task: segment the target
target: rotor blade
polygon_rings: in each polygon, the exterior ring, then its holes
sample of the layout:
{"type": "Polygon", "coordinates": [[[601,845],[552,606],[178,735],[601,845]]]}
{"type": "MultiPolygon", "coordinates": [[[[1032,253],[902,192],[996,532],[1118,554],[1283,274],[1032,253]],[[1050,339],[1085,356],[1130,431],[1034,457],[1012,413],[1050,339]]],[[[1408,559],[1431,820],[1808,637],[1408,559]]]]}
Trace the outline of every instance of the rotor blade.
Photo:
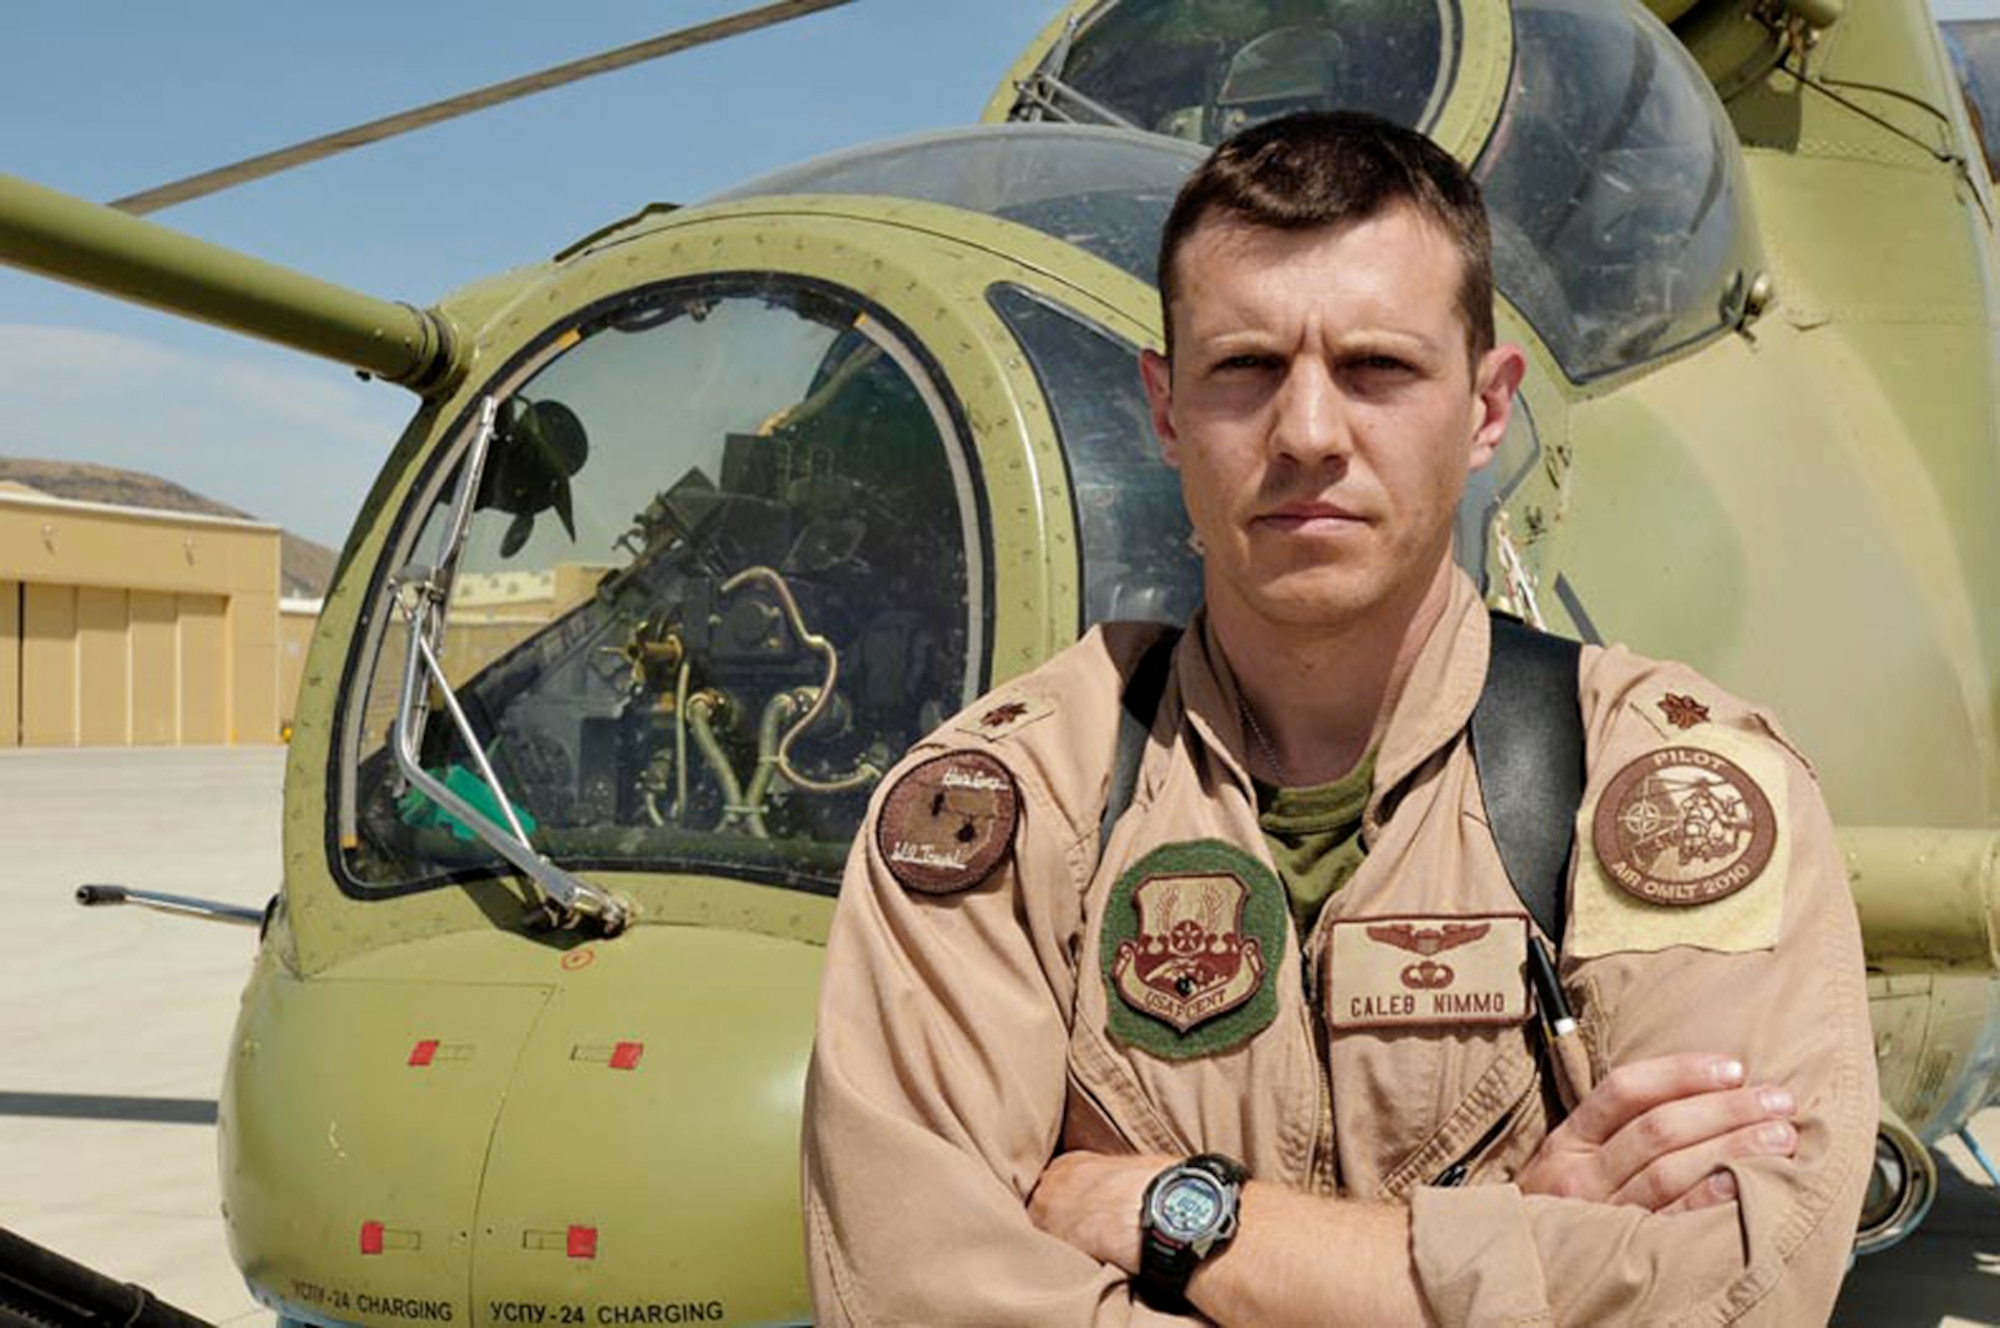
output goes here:
{"type": "Polygon", "coordinates": [[[109,206],[134,215],[143,215],[379,141],[580,80],[851,3],[853,0],[779,0],[773,3],[491,85],[114,200],[109,206]]]}

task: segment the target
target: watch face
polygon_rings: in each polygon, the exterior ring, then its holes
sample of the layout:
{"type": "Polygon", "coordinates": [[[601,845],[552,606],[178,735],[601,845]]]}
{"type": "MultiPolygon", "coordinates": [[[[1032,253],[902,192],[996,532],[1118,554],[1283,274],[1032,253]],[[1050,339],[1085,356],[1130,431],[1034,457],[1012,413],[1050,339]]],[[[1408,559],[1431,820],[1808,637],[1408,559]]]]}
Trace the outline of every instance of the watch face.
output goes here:
{"type": "Polygon", "coordinates": [[[1197,1173],[1179,1175],[1156,1191],[1153,1216],[1156,1227],[1170,1236],[1184,1240],[1193,1239],[1209,1232],[1221,1219],[1226,1208],[1222,1188],[1213,1178],[1197,1173]]]}

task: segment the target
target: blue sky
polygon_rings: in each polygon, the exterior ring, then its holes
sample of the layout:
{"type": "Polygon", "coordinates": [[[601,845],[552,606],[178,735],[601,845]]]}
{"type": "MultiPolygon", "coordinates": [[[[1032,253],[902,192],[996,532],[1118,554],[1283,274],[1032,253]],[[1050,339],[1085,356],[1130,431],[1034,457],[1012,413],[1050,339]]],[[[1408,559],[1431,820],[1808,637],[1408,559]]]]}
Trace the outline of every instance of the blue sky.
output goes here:
{"type": "MultiPolygon", "coordinates": [[[[425,304],[467,280],[541,258],[650,200],[689,201],[778,166],[868,139],[972,121],[1029,38],[1062,8],[1059,0],[858,0],[848,7],[566,88],[159,213],[164,224],[385,297],[425,304]]],[[[0,61],[0,170],[100,201],[443,96],[750,7],[753,0],[573,0],[561,6],[506,0],[413,4],[364,0],[309,6],[254,0],[187,0],[173,6],[24,0],[9,6],[0,61]]],[[[96,461],[158,473],[315,539],[337,545],[416,398],[311,359],[0,268],[0,454],[96,461]]]]}
{"type": "MultiPolygon", "coordinates": [[[[650,200],[690,201],[763,171],[859,141],[973,120],[1019,51],[1062,6],[1059,0],[858,0],[849,7],[546,94],[160,213],[163,223],[388,298],[426,303],[467,280],[542,257],[650,200]]],[[[0,43],[0,169],[92,199],[113,197],[450,94],[749,7],[752,0],[572,0],[561,6],[512,0],[350,0],[312,6],[257,0],[184,0],[176,5],[13,0],[0,43]]],[[[158,473],[312,538],[336,545],[415,401],[407,393],[300,356],[0,268],[0,454],[90,460],[158,473]]],[[[2000,0],[1935,0],[1944,17],[2000,15],[2000,0]]]]}

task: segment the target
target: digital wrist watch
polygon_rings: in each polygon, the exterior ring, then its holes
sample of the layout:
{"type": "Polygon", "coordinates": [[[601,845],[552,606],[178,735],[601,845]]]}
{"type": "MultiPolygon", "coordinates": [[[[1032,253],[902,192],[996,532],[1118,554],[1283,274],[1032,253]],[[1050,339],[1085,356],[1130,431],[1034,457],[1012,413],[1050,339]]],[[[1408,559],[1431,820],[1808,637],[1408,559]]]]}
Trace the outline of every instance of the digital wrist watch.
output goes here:
{"type": "Polygon", "coordinates": [[[1140,1212],[1141,1256],[1137,1288],[1143,1301],[1153,1308],[1169,1312],[1188,1312],[1185,1291],[1189,1278],[1201,1261],[1232,1238],[1237,1229],[1240,1190],[1248,1175],[1243,1165],[1222,1154],[1209,1153],[1194,1156],[1161,1172],[1147,1188],[1140,1212]]]}

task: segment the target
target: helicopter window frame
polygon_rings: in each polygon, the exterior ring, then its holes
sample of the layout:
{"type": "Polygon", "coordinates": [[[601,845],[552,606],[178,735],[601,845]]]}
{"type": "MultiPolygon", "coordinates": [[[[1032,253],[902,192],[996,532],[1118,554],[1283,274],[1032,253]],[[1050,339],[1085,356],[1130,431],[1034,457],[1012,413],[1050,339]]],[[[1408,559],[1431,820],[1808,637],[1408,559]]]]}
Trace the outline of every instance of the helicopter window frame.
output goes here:
{"type": "MultiPolygon", "coordinates": [[[[504,859],[439,869],[413,879],[380,884],[360,879],[349,867],[348,854],[359,841],[359,792],[366,711],[397,616],[396,575],[411,559],[438,506],[479,435],[482,404],[488,397],[504,403],[552,362],[588,339],[584,331],[622,308],[674,298],[689,304],[705,298],[753,298],[777,291],[853,311],[855,328],[900,368],[932,421],[951,477],[965,557],[964,650],[957,708],[969,704],[988,687],[993,668],[996,601],[992,509],[972,421],[941,363],[909,325],[864,293],[819,277],[773,269],[735,269],[670,278],[632,286],[570,311],[530,339],[487,380],[482,390],[462,391],[464,403],[398,506],[369,579],[340,678],[346,704],[337,708],[328,754],[329,781],[338,792],[326,817],[324,846],[330,874],[343,897],[372,902],[517,875],[504,859]]],[[[736,862],[725,867],[684,861],[563,855],[558,861],[567,870],[634,874],[724,876],[734,882],[829,897],[838,895],[840,875],[736,862]]]]}
{"type": "Polygon", "coordinates": [[[838,151],[764,175],[706,198],[701,206],[761,202],[785,196],[847,195],[938,204],[1028,229],[1078,248],[1149,285],[1154,279],[1158,235],[1182,186],[1209,154],[1202,145],[1141,131],[1053,122],[992,124],[928,131],[838,151]],[[1114,223],[1135,218],[1139,225],[1125,230],[1114,223]]]}
{"type": "MultiPolygon", "coordinates": [[[[1129,544],[1111,550],[1093,546],[1082,503],[1085,485],[1078,484],[1079,461],[1086,460],[1082,436],[1071,431],[1076,412],[1073,394],[1054,391],[1047,363],[1051,347],[1033,338],[1030,329],[1011,312],[1005,300],[1017,300],[1047,313],[1072,328],[1094,336],[1131,356],[1129,381],[1136,389],[1140,381],[1140,346],[1086,313],[1018,281],[1006,280],[993,282],[985,288],[985,300],[1026,360],[1047,409],[1047,416],[1058,438],[1072,523],[1078,588],[1077,631],[1079,637],[1099,622],[1120,620],[1117,615],[1092,616],[1094,577],[1118,554],[1131,551],[1129,544]]],[[[1149,421],[1139,442],[1157,464],[1162,475],[1174,476],[1172,485],[1182,525],[1191,539],[1192,531],[1175,473],[1166,465],[1149,421]]],[[[1194,558],[1191,614],[1202,602],[1200,559],[1194,558]]],[[[1189,616],[1142,618],[1185,626],[1189,616]]],[[[1143,389],[1138,389],[1138,401],[1144,405],[1143,389]]],[[[1101,464],[1104,457],[1089,458],[1101,464]]]]}

